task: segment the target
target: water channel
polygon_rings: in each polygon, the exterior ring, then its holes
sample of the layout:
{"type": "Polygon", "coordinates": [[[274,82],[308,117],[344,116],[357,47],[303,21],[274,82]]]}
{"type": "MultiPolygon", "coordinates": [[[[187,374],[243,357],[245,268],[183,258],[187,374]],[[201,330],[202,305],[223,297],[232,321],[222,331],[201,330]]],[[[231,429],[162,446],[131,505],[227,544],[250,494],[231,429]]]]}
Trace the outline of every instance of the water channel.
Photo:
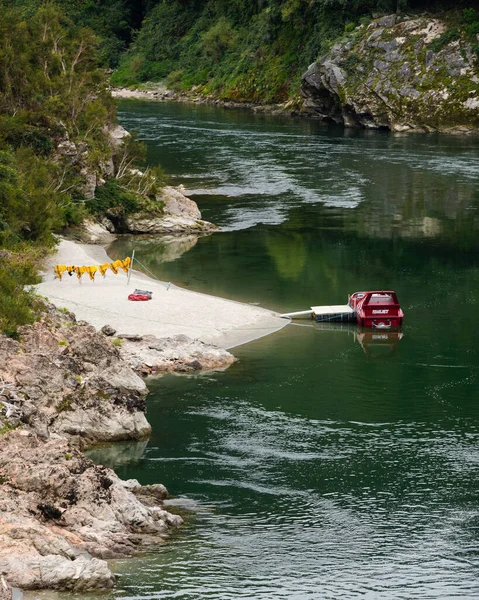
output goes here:
{"type": "Polygon", "coordinates": [[[164,483],[177,499],[175,508],[193,510],[186,526],[160,549],[114,564],[121,577],[119,587],[106,597],[125,600],[253,598],[257,600],[290,599],[470,599],[479,597],[479,353],[477,343],[479,299],[479,178],[477,138],[347,131],[312,122],[202,106],[125,101],[120,104],[119,120],[148,144],[148,162],[162,164],[176,184],[183,183],[208,219],[224,228],[220,234],[176,240],[122,238],[109,249],[111,256],[122,257],[134,247],[141,262],[162,279],[195,290],[284,311],[298,310],[312,305],[346,303],[348,293],[365,289],[395,289],[406,315],[403,335],[368,335],[346,326],[290,325],[274,334],[233,350],[239,361],[225,372],[193,376],[170,376],[152,380],[147,413],[154,432],[147,444],[118,445],[94,456],[116,469],[121,477],[164,483]]]}

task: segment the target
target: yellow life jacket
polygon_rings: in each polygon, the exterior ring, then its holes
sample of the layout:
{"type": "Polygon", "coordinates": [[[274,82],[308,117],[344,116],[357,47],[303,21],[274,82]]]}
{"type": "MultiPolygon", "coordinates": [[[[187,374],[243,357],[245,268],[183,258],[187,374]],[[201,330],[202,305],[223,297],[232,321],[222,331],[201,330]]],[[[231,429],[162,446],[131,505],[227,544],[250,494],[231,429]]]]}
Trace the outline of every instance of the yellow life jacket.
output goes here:
{"type": "Polygon", "coordinates": [[[130,264],[131,260],[129,256],[122,261],[120,262],[122,263],[121,266],[126,274],[127,273],[128,273],[130,266],[130,264]]]}
{"type": "Polygon", "coordinates": [[[99,270],[102,276],[104,277],[106,272],[110,266],[109,263],[105,263],[99,266],[99,270]]]}
{"type": "Polygon", "coordinates": [[[118,263],[117,265],[118,261],[113,261],[115,262],[110,263],[110,268],[112,272],[116,275],[118,272],[119,267],[118,263]]]}
{"type": "Polygon", "coordinates": [[[84,266],[80,266],[82,267],[75,267],[76,275],[77,273],[77,278],[80,280],[84,273],[88,272],[88,267],[84,266]]]}
{"type": "Polygon", "coordinates": [[[88,273],[91,281],[92,279],[92,282],[95,278],[95,275],[98,270],[98,267],[96,266],[89,266],[88,269],[88,273]]]}
{"type": "Polygon", "coordinates": [[[56,277],[57,278],[61,280],[63,275],[67,270],[67,266],[65,265],[56,265],[54,268],[54,270],[56,277]]]}

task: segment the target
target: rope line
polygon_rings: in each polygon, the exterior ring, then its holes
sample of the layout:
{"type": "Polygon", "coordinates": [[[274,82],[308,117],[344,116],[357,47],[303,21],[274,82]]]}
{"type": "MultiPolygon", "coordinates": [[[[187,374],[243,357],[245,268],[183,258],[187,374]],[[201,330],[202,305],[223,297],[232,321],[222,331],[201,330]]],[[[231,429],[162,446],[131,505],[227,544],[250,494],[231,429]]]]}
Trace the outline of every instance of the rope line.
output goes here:
{"type": "MultiPolygon", "coordinates": [[[[162,281],[157,278],[149,269],[138,260],[135,255],[134,261],[136,262],[144,269],[157,281],[162,285],[168,290],[171,286],[171,281],[166,284],[162,281]]],[[[132,264],[133,266],[133,262],[132,260],[132,264]]]]}

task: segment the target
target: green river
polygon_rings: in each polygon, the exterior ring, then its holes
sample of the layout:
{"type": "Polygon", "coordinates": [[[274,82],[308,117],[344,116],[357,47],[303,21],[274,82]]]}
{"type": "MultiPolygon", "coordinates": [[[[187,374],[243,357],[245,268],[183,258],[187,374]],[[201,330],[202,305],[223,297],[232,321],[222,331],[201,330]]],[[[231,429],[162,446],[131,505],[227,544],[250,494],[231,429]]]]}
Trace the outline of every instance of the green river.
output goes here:
{"type": "Polygon", "coordinates": [[[93,453],[94,458],[115,468],[121,477],[165,484],[174,497],[171,508],[188,513],[187,524],[161,548],[113,565],[121,575],[119,587],[105,597],[127,600],[330,599],[477,599],[479,595],[479,353],[477,343],[479,300],[479,138],[343,130],[313,122],[203,106],[126,101],[120,103],[120,122],[147,142],[149,164],[162,163],[174,184],[183,183],[207,219],[223,227],[220,234],[176,240],[123,238],[109,249],[110,255],[121,258],[135,248],[139,260],[159,278],[187,288],[287,312],[322,304],[344,304],[351,292],[373,289],[395,289],[406,316],[403,334],[359,332],[352,326],[315,326],[307,320],[233,350],[239,361],[225,372],[192,376],[169,376],[151,380],[148,414],[154,433],[147,444],[128,444],[93,453]]]}

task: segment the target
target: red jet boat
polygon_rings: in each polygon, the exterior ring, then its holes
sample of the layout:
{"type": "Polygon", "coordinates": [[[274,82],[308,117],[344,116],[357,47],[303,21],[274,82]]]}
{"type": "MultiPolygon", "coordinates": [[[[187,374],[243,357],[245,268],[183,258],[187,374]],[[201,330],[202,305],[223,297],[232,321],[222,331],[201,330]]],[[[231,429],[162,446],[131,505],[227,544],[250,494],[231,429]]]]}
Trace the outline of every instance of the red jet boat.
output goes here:
{"type": "Polygon", "coordinates": [[[358,325],[378,329],[398,329],[403,325],[404,314],[400,307],[395,291],[370,291],[368,292],[357,292],[351,295],[348,303],[355,313],[358,325]]]}

